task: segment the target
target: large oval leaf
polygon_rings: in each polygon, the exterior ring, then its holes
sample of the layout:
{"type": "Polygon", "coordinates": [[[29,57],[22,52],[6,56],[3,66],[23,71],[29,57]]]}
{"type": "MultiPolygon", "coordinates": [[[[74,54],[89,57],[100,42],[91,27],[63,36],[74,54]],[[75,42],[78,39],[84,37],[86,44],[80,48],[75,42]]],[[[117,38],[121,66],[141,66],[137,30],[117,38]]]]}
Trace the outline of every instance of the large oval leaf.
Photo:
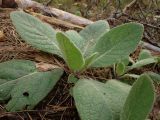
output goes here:
{"type": "Polygon", "coordinates": [[[34,62],[27,60],[12,60],[8,61],[5,62],[1,63],[0,64],[0,77],[1,81],[2,79],[7,80],[13,80],[28,74],[36,71],[36,66],[34,62]]]}
{"type": "Polygon", "coordinates": [[[28,110],[29,109],[33,108],[36,104],[43,99],[54,86],[61,76],[63,72],[64,71],[60,69],[56,69],[48,72],[39,72],[37,71],[35,63],[27,60],[13,60],[2,63],[0,63],[0,101],[9,101],[6,108],[10,111],[23,110],[26,106],[28,110]]]}
{"type": "Polygon", "coordinates": [[[60,78],[62,74],[63,73],[61,69],[54,69],[56,70],[45,72],[36,72],[18,79],[17,79],[18,81],[16,85],[11,92],[11,98],[6,107],[7,110],[10,111],[16,111],[26,109],[32,109],[51,91],[56,83],[60,78]]]}
{"type": "Polygon", "coordinates": [[[10,95],[10,93],[11,91],[18,81],[16,80],[19,78],[37,71],[36,68],[36,66],[34,62],[26,60],[12,60],[8,61],[5,62],[1,63],[0,64],[0,101],[3,101],[9,99],[10,95]]]}
{"type": "Polygon", "coordinates": [[[121,119],[119,120],[145,120],[151,109],[152,108],[155,96],[154,93],[154,87],[151,79],[146,75],[142,75],[134,84],[125,103],[122,114],[121,115],[121,119]]]}
{"type": "Polygon", "coordinates": [[[40,50],[51,53],[56,54],[60,56],[61,56],[61,54],[59,50],[55,36],[56,32],[51,26],[45,23],[44,23],[37,18],[24,12],[16,11],[17,12],[12,12],[10,15],[12,21],[14,26],[16,27],[16,30],[20,35],[23,39],[24,40],[28,43],[32,45],[40,50]]]}
{"type": "Polygon", "coordinates": [[[143,27],[141,24],[135,23],[126,23],[128,24],[121,25],[117,27],[112,29],[108,32],[103,35],[98,41],[94,49],[94,52],[98,52],[99,53],[99,57],[97,59],[93,64],[92,66],[95,67],[104,67],[109,66],[119,61],[130,54],[132,52],[133,52],[138,44],[142,37],[143,31],[143,27]]]}
{"type": "Polygon", "coordinates": [[[71,69],[75,71],[77,71],[81,69],[83,67],[84,63],[84,59],[82,55],[80,50],[75,46],[73,42],[71,42],[69,38],[64,34],[59,32],[59,33],[56,34],[56,36],[59,46],[60,49],[66,62],[71,69]]]}
{"type": "MultiPolygon", "coordinates": [[[[85,56],[87,56],[93,53],[92,52],[92,51],[94,47],[97,42],[98,38],[102,35],[104,34],[102,33],[108,32],[110,29],[108,22],[104,20],[100,20],[96,22],[90,25],[89,25],[81,31],[80,32],[79,34],[83,37],[85,41],[84,41],[83,45],[82,52],[85,56]]],[[[82,44],[81,42],[80,44],[82,44]]]]}
{"type": "Polygon", "coordinates": [[[73,89],[73,96],[75,100],[76,106],[82,120],[115,120],[119,118],[119,115],[120,113],[126,98],[130,88],[128,85],[112,80],[105,84],[92,80],[82,79],[78,81],[73,89]]]}

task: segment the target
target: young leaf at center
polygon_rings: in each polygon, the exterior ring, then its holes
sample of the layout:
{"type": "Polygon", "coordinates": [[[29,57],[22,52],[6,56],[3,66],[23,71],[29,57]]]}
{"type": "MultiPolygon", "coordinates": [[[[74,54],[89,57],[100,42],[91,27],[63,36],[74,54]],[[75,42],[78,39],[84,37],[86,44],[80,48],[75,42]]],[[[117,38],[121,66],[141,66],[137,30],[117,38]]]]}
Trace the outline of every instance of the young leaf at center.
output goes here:
{"type": "Polygon", "coordinates": [[[64,59],[68,65],[70,69],[74,70],[72,71],[77,71],[81,69],[83,67],[84,63],[84,59],[81,52],[70,40],[66,35],[60,32],[56,34],[56,36],[58,43],[60,49],[63,55],[64,59]]]}

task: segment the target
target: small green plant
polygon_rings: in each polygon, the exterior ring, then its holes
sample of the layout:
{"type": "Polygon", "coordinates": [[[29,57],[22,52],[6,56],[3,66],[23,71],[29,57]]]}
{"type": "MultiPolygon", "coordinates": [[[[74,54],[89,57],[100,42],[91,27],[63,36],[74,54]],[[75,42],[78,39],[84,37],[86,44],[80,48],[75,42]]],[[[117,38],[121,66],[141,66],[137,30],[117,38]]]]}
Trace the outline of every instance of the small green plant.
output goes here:
{"type": "Polygon", "coordinates": [[[89,67],[105,67],[110,66],[127,56],[132,52],[133,52],[140,41],[143,33],[143,28],[141,24],[135,23],[130,23],[119,26],[110,30],[109,26],[107,22],[102,20],[97,22],[92,25],[90,25],[83,30],[78,33],[75,31],[57,32],[47,24],[43,23],[32,16],[22,12],[15,12],[11,14],[11,18],[15,27],[17,31],[25,41],[37,48],[46,52],[58,55],[64,59],[68,65],[70,69],[76,72],[80,71],[89,67]]]}
{"type": "MultiPolygon", "coordinates": [[[[133,120],[132,116],[137,116],[137,120],[142,120],[146,118],[154,102],[154,88],[152,84],[152,80],[146,74],[139,77],[132,87],[131,86],[116,80],[109,80],[105,83],[102,83],[95,80],[85,78],[85,76],[80,76],[80,80],[74,76],[82,72],[88,68],[97,67],[107,67],[112,66],[127,57],[135,50],[141,39],[143,32],[143,25],[136,23],[127,23],[111,29],[106,21],[102,20],[98,21],[78,32],[71,30],[64,32],[58,32],[47,24],[42,22],[38,19],[24,12],[11,12],[11,18],[13,23],[21,37],[28,43],[40,50],[53,54],[55,54],[64,59],[70,70],[71,71],[68,80],[69,83],[73,83],[76,85],[71,90],[71,94],[74,98],[78,112],[82,120],[115,120],[119,119],[124,120],[133,120]],[[128,117],[128,112],[130,113],[128,117]]],[[[32,109],[39,101],[43,99],[54,86],[63,73],[63,69],[57,69],[47,72],[38,72],[32,61],[20,61],[15,60],[6,62],[0,64],[0,68],[6,68],[5,72],[0,69],[0,77],[1,81],[0,90],[6,91],[0,94],[1,100],[9,100],[9,101],[6,107],[8,111],[15,111],[23,109],[32,109]]],[[[123,70],[123,65],[119,65],[123,70]]]]}
{"type": "MultiPolygon", "coordinates": [[[[128,72],[134,69],[143,67],[144,66],[151,64],[154,64],[155,65],[159,63],[159,57],[152,56],[149,50],[146,50],[145,49],[141,50],[141,51],[138,58],[136,62],[133,61],[132,58],[128,57],[123,60],[115,65],[116,66],[115,68],[115,72],[117,75],[118,76],[123,78],[126,77],[137,78],[141,75],[133,74],[128,74],[128,72]],[[129,63],[131,63],[130,67],[129,64],[129,63]]],[[[160,77],[156,77],[160,75],[157,74],[152,72],[147,72],[148,75],[153,78],[156,79],[155,81],[160,81],[159,78],[160,80],[160,77]]]]}

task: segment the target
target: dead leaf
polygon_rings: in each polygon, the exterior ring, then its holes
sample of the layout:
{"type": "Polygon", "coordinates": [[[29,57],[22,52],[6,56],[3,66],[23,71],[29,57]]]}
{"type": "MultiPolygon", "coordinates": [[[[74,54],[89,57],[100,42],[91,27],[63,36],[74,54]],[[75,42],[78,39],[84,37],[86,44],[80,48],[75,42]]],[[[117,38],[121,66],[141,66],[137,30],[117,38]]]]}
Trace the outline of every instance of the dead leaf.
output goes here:
{"type": "Polygon", "coordinates": [[[42,63],[37,63],[36,66],[37,69],[42,72],[48,71],[52,70],[56,68],[60,68],[61,67],[51,64],[44,63],[40,62],[42,63]]]}

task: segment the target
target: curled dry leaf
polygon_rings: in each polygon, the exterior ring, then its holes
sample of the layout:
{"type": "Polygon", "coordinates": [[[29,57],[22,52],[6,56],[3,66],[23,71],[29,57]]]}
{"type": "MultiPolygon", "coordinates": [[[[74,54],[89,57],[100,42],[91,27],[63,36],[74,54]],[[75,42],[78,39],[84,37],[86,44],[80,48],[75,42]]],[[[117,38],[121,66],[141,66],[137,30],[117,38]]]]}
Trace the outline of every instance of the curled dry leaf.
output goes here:
{"type": "Polygon", "coordinates": [[[49,64],[41,62],[42,63],[38,63],[37,62],[36,67],[38,70],[39,71],[43,72],[52,70],[56,68],[61,68],[57,66],[52,64],[49,64]]]}

